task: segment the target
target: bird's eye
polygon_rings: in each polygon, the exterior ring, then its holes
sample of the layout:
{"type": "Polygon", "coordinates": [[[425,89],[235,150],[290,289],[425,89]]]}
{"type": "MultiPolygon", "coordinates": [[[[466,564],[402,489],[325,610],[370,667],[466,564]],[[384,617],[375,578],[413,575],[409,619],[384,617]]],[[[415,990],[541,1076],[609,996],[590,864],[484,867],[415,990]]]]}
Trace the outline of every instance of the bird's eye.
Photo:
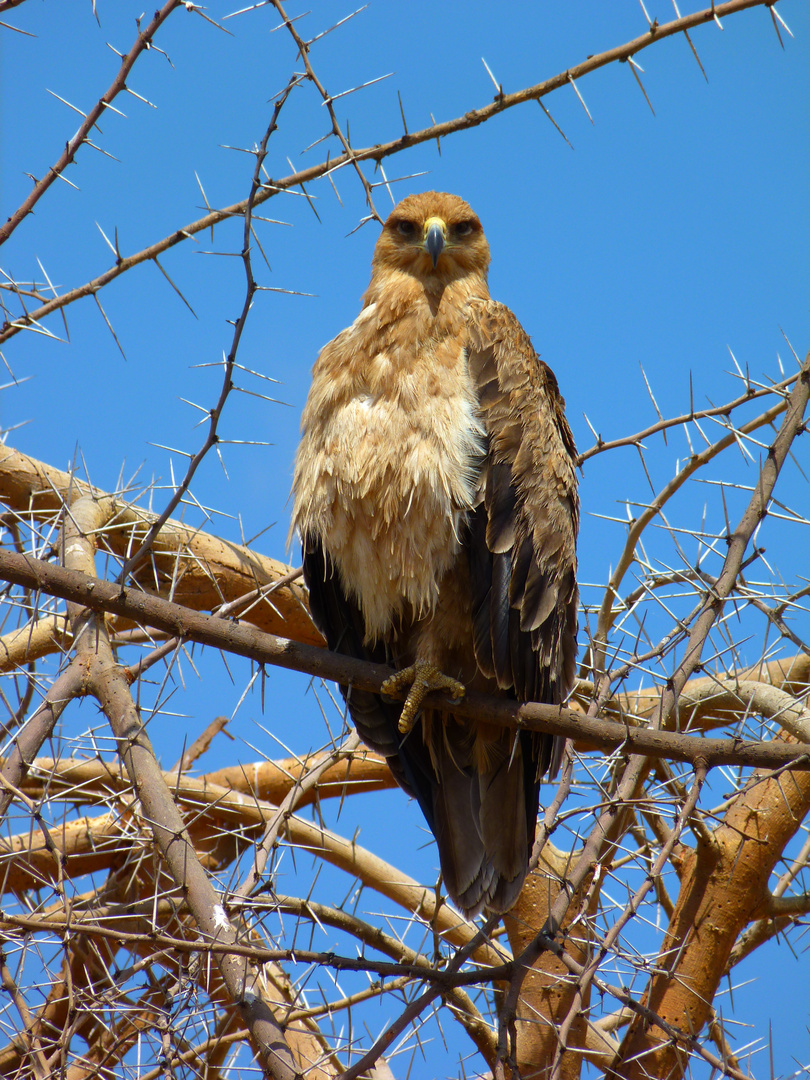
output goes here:
{"type": "Polygon", "coordinates": [[[457,237],[463,237],[469,235],[473,232],[473,226],[471,222],[467,221],[463,221],[453,225],[453,231],[457,237]]]}
{"type": "Polygon", "coordinates": [[[400,234],[404,236],[409,237],[413,235],[415,231],[415,226],[412,221],[402,220],[397,223],[397,229],[400,234]]]}

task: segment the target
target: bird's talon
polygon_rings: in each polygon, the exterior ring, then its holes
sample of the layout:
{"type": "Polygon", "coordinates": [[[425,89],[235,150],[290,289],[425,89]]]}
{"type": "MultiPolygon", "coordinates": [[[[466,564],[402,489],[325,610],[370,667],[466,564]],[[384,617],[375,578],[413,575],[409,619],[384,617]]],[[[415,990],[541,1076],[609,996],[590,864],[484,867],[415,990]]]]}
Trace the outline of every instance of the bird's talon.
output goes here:
{"type": "Polygon", "coordinates": [[[400,694],[406,687],[410,686],[399,720],[398,729],[401,734],[406,734],[411,730],[420,711],[425,697],[430,693],[436,691],[445,691],[456,701],[465,695],[466,689],[462,683],[446,675],[433,665],[422,660],[415,663],[385,680],[381,687],[382,693],[394,696],[400,694]]]}

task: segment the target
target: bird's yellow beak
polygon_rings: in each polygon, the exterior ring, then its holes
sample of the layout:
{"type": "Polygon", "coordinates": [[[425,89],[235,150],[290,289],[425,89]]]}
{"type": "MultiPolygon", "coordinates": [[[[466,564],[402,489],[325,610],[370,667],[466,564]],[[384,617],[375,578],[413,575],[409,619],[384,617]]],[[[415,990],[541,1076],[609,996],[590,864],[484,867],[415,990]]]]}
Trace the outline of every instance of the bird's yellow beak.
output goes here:
{"type": "Polygon", "coordinates": [[[426,221],[424,229],[424,248],[430,256],[435,269],[446,243],[447,225],[441,217],[433,216],[426,221]]]}

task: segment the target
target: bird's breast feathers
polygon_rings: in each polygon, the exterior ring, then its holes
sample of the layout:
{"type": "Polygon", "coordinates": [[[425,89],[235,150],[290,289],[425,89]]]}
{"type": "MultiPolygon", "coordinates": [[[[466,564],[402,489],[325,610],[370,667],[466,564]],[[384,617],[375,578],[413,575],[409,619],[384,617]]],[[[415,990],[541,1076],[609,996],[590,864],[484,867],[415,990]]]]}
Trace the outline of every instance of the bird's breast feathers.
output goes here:
{"type": "Polygon", "coordinates": [[[302,420],[303,434],[295,468],[293,524],[302,536],[318,539],[339,572],[345,590],[359,600],[369,638],[383,637],[406,605],[419,616],[430,614],[438,597],[440,582],[458,556],[464,519],[474,503],[484,439],[474,390],[467,367],[462,319],[434,319],[410,308],[400,319],[382,322],[375,303],[362,310],[354,324],[323,348],[315,366],[312,386],[302,420]]]}

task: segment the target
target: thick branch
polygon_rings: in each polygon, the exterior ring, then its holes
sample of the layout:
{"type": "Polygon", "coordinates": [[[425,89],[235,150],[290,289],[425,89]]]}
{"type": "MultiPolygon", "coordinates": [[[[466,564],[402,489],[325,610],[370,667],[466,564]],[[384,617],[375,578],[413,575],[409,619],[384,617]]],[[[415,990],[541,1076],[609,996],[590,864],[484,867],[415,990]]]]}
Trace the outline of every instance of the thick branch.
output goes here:
{"type": "MultiPolygon", "coordinates": [[[[207,611],[287,577],[290,566],[173,520],[164,525],[147,562],[135,575],[142,588],[171,597],[207,611]]],[[[0,499],[23,519],[50,520],[63,512],[65,506],[86,495],[111,502],[110,518],[96,542],[122,561],[143,541],[157,516],[118,496],[94,487],[71,475],[5,446],[0,447],[0,499]]],[[[298,640],[319,644],[323,641],[310,620],[304,590],[293,583],[274,590],[271,597],[252,605],[245,619],[269,631],[286,633],[298,640]]]]}
{"type": "MultiPolygon", "coordinates": [[[[212,646],[263,663],[268,663],[376,692],[391,673],[391,668],[345,657],[186,608],[179,605],[17,553],[0,551],[0,578],[61,597],[95,611],[107,611],[162,630],[174,636],[212,646]]],[[[572,738],[585,738],[594,746],[609,750],[624,747],[635,752],[689,762],[702,758],[710,768],[724,763],[775,769],[794,762],[799,769],[810,769],[810,746],[799,744],[793,748],[777,741],[758,741],[702,739],[673,732],[647,730],[582,715],[572,710],[532,702],[522,705],[469,690],[463,701],[442,703],[453,714],[490,721],[514,729],[538,730],[572,738]]]]}
{"type": "MultiPolygon", "coordinates": [[[[111,646],[104,620],[80,605],[68,604],[77,658],[87,669],[89,693],[94,695],[103,709],[118,744],[118,752],[131,781],[145,819],[149,822],[157,847],[174,882],[182,890],[203,941],[221,941],[228,947],[237,943],[239,934],[226,916],[220,900],[199,859],[181,815],[161,771],[128,684],[111,646]]],[[[264,997],[261,972],[228,951],[218,958],[218,966],[232,1002],[236,1005],[251,1036],[266,1075],[274,1080],[297,1080],[300,1076],[281,1026],[264,997]]],[[[65,526],[65,560],[88,569],[93,567],[95,547],[88,537],[104,526],[106,509],[88,496],[74,504],[65,526]]]]}
{"type": "MultiPolygon", "coordinates": [[[[711,845],[702,844],[687,854],[678,901],[642,1003],[679,1029],[699,1034],[710,1018],[710,1009],[734,943],[762,900],[772,869],[810,808],[810,775],[792,774],[774,778],[755,773],[744,790],[734,799],[723,824],[713,833],[711,845]]],[[[679,1077],[686,1066],[686,1055],[637,1016],[629,1027],[610,1075],[628,1080],[638,1080],[653,1075],[679,1077]]]]}

